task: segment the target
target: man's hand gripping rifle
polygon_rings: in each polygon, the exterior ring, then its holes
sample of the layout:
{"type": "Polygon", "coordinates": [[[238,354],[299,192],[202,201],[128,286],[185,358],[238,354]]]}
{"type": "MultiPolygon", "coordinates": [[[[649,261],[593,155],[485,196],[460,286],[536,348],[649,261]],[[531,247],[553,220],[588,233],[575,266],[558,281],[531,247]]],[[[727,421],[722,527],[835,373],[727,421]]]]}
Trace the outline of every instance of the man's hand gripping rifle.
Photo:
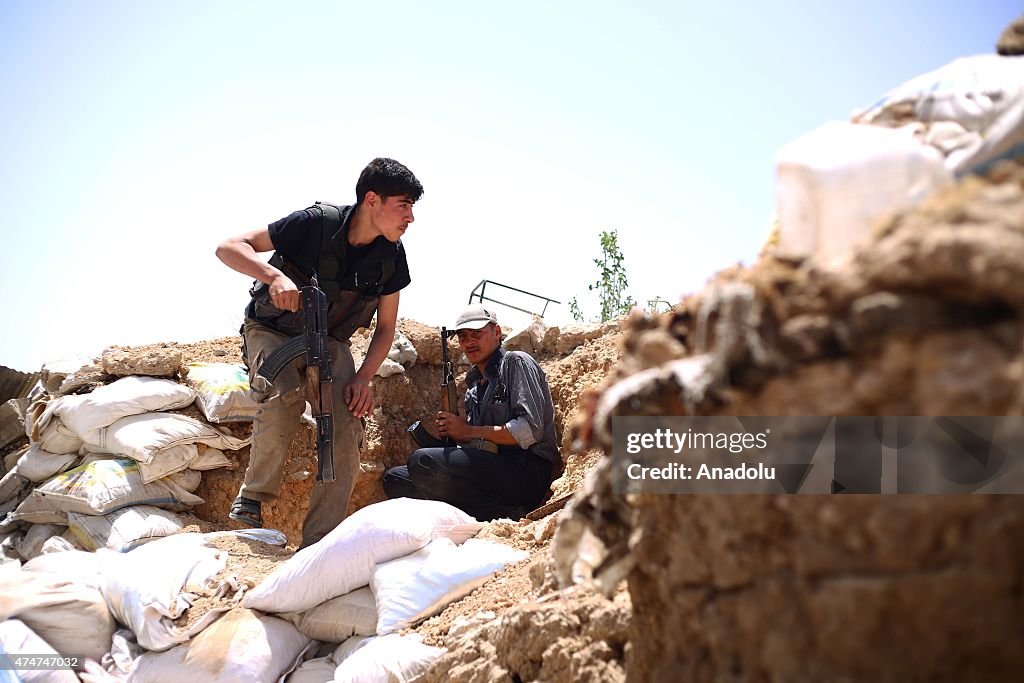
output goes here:
{"type": "Polygon", "coordinates": [[[316,481],[333,482],[335,478],[333,459],[333,380],[330,355],[327,340],[327,313],[328,307],[326,297],[314,278],[312,286],[302,287],[300,291],[304,325],[303,334],[295,336],[268,356],[257,372],[272,383],[284,367],[304,353],[306,361],[305,379],[307,397],[310,402],[317,429],[317,468],[316,481]]]}
{"type": "MultiPolygon", "coordinates": [[[[441,396],[441,410],[447,412],[458,415],[458,402],[454,376],[453,365],[448,354],[448,337],[447,328],[441,327],[442,369],[441,396]]],[[[448,438],[441,439],[429,433],[420,421],[415,421],[407,430],[415,443],[419,448],[436,447],[453,447],[457,445],[452,439],[448,438]]]]}

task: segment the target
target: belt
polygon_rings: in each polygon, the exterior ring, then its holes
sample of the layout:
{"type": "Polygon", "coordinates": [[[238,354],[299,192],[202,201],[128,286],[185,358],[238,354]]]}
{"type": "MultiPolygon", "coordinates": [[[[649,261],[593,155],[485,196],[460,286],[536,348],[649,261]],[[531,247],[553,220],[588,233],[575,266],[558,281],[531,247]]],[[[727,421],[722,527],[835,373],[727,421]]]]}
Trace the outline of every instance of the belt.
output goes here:
{"type": "Polygon", "coordinates": [[[466,448],[472,448],[487,451],[494,454],[498,454],[498,448],[497,444],[482,438],[474,439],[469,441],[458,443],[459,447],[466,448]]]}

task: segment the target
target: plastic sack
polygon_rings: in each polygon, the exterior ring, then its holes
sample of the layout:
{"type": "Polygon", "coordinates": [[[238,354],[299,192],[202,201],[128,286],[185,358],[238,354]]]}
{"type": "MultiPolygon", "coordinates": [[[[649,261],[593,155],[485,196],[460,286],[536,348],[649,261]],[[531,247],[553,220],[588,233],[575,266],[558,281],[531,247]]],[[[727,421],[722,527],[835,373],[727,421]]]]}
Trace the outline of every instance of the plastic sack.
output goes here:
{"type": "Polygon", "coordinates": [[[195,683],[200,680],[204,683],[274,683],[296,666],[312,643],[311,639],[298,632],[292,624],[276,617],[258,614],[243,608],[235,608],[186,643],[160,653],[147,653],[136,661],[131,679],[135,683],[195,683]]]}
{"type": "Polygon", "coordinates": [[[354,635],[364,636],[376,634],[378,613],[374,595],[368,585],[334,598],[303,612],[288,612],[278,615],[296,626],[300,632],[319,641],[331,643],[340,643],[354,635]]]}
{"type": "Polygon", "coordinates": [[[503,544],[472,538],[458,547],[450,539],[438,539],[411,555],[381,564],[374,570],[371,585],[378,609],[377,633],[381,635],[412,626],[420,621],[440,612],[449,604],[467,595],[509,564],[527,558],[528,553],[503,544]]]}
{"type": "Polygon", "coordinates": [[[878,102],[853,116],[855,122],[879,125],[898,126],[914,121],[924,124],[923,138],[944,153],[946,167],[958,175],[982,170],[987,165],[998,159],[1021,155],[1024,151],[1024,59],[996,54],[984,54],[957,59],[943,67],[916,77],[889,91],[878,102]]]}
{"type": "Polygon", "coordinates": [[[143,483],[136,463],[132,459],[97,460],[75,468],[52,479],[32,492],[9,517],[18,521],[67,524],[66,512],[101,515],[134,505],[146,504],[173,510],[181,511],[202,503],[203,499],[190,493],[177,483],[173,476],[150,483],[143,483]]]}
{"type": "Polygon", "coordinates": [[[49,403],[38,420],[38,425],[44,428],[51,415],[57,415],[73,433],[85,442],[95,442],[95,432],[127,416],[153,411],[168,410],[185,407],[195,399],[195,391],[170,380],[149,377],[127,376],[107,385],[99,387],[89,394],[63,396],[49,403]]]}
{"type": "Polygon", "coordinates": [[[71,579],[54,574],[29,571],[16,567],[5,566],[0,569],[0,620],[17,617],[62,655],[84,655],[98,660],[109,648],[116,625],[100,592],[88,585],[79,585],[71,579]]]}
{"type": "Polygon", "coordinates": [[[340,645],[332,656],[338,662],[333,681],[348,683],[378,683],[382,681],[397,682],[413,681],[425,674],[432,664],[445,653],[445,649],[425,645],[417,635],[401,636],[397,634],[367,638],[353,638],[340,645]]]}
{"type": "Polygon", "coordinates": [[[16,544],[16,551],[26,560],[30,560],[40,555],[43,546],[47,540],[64,532],[64,527],[59,525],[47,524],[32,524],[28,529],[25,534],[16,544]]]}
{"type": "Polygon", "coordinates": [[[125,554],[108,553],[104,555],[103,595],[111,612],[134,632],[140,645],[148,650],[162,651],[187,640],[204,629],[226,610],[214,609],[188,628],[181,628],[173,622],[190,607],[193,595],[214,592],[213,577],[226,566],[227,552],[208,546],[201,534],[181,534],[156,540],[125,554]]]}
{"type": "Polygon", "coordinates": [[[200,443],[220,449],[238,450],[251,442],[251,438],[240,439],[185,415],[170,413],[151,412],[122,418],[105,427],[96,430],[86,442],[85,449],[93,453],[108,453],[127,456],[139,462],[148,464],[162,451],[179,445],[200,443]]]}
{"type": "Polygon", "coordinates": [[[244,367],[235,364],[195,362],[185,365],[187,372],[183,382],[197,392],[196,401],[203,415],[211,422],[217,423],[226,422],[252,421],[259,406],[251,397],[248,376],[244,367]]]}
{"type": "Polygon", "coordinates": [[[25,453],[21,455],[14,469],[22,476],[36,483],[43,482],[57,474],[64,471],[76,462],[78,458],[77,454],[57,454],[48,452],[38,444],[33,444],[25,453]]]}
{"type": "Polygon", "coordinates": [[[72,536],[84,549],[92,551],[102,547],[118,552],[126,552],[147,542],[177,533],[183,528],[183,524],[175,514],[152,506],[138,505],[119,510],[104,516],[88,515],[72,512],[68,513],[68,530],[72,536]]]}
{"type": "Polygon", "coordinates": [[[871,239],[873,223],[883,216],[911,207],[940,188],[952,184],[953,176],[944,166],[941,154],[935,149],[916,140],[910,131],[836,121],[828,123],[788,144],[778,151],[776,162],[776,201],[780,237],[774,254],[780,258],[797,259],[809,258],[821,265],[831,265],[871,239]]]}
{"type": "Polygon", "coordinates": [[[272,612],[304,611],[369,583],[373,569],[377,564],[401,557],[421,548],[435,538],[450,538],[459,543],[475,535],[483,525],[459,509],[439,501],[398,498],[366,506],[350,516],[318,542],[301,550],[280,565],[244,598],[245,607],[272,612]]]}
{"type": "MultiPolygon", "coordinates": [[[[0,623],[0,658],[4,658],[5,654],[31,653],[38,656],[59,656],[58,652],[23,622],[17,619],[8,619],[0,623]]],[[[0,675],[0,681],[11,680],[23,683],[78,683],[79,679],[71,670],[20,670],[11,668],[1,672],[0,674],[16,674],[14,678],[5,679],[0,675]]]]}

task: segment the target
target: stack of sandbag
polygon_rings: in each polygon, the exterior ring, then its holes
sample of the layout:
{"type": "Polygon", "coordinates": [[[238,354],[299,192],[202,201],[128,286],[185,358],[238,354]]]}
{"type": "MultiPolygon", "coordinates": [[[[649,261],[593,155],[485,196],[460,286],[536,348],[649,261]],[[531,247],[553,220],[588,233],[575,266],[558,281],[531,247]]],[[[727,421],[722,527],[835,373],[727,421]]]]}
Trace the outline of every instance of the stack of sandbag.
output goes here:
{"type": "Polygon", "coordinates": [[[331,681],[411,680],[425,671],[444,650],[424,645],[416,636],[401,636],[394,632],[415,625],[471,592],[508,564],[525,559],[528,553],[497,543],[472,538],[484,525],[447,503],[402,498],[380,502],[357,511],[319,542],[302,550],[271,573],[244,598],[245,607],[276,615],[310,638],[322,643],[318,656],[302,664],[288,680],[303,683],[331,681]]]}
{"type": "Polygon", "coordinates": [[[250,591],[251,597],[218,618],[207,613],[200,627],[186,632],[176,627],[172,618],[181,614],[173,600],[182,600],[183,579],[189,572],[208,577],[214,568],[189,570],[190,556],[202,543],[185,534],[156,541],[117,557],[101,587],[118,622],[129,625],[131,633],[113,639],[112,656],[89,666],[82,680],[176,683],[193,683],[198,673],[209,683],[244,681],[312,680],[410,680],[424,671],[444,650],[424,645],[415,638],[384,634],[399,626],[395,615],[425,615],[464,594],[522,553],[493,544],[501,558],[479,562],[480,550],[470,550],[478,566],[467,574],[468,562],[438,563],[442,557],[454,557],[456,548],[468,546],[483,525],[454,507],[440,502],[399,499],[372,505],[353,514],[317,544],[301,550],[250,591]],[[129,577],[146,567],[165,566],[153,578],[137,577],[130,598],[124,598],[129,577]],[[140,610],[140,600],[157,594],[167,598],[140,610]],[[374,590],[387,607],[382,628],[374,590]],[[424,587],[418,592],[407,589],[411,572],[424,587]],[[433,563],[414,560],[430,547],[433,563]]]}
{"type": "Polygon", "coordinates": [[[226,565],[227,553],[211,545],[213,537],[225,533],[243,535],[260,534],[257,539],[283,545],[286,540],[282,534],[268,530],[179,535],[163,538],[124,554],[103,549],[94,553],[73,550],[39,556],[20,567],[10,564],[0,567],[0,618],[5,620],[0,631],[0,650],[18,653],[25,643],[40,644],[41,651],[75,658],[74,669],[89,669],[103,681],[125,676],[141,653],[166,651],[193,638],[230,608],[216,607],[185,623],[180,620],[197,597],[238,592],[238,581],[233,577],[217,578],[226,565]]]}
{"type": "MultiPolygon", "coordinates": [[[[72,548],[128,550],[137,544],[178,531],[182,525],[174,515],[204,501],[193,493],[200,484],[202,471],[231,464],[223,451],[240,449],[249,443],[198,419],[170,411],[186,407],[200,395],[212,395],[209,381],[202,391],[169,379],[141,376],[127,376],[82,395],[46,396],[34,402],[27,413],[26,430],[31,444],[0,481],[0,511],[6,514],[0,526],[0,556],[30,559],[41,553],[72,548]]],[[[224,395],[231,397],[246,392],[239,390],[224,395]]],[[[235,419],[246,419],[244,415],[231,415],[235,419]]]]}
{"type": "Polygon", "coordinates": [[[875,104],[854,113],[850,121],[831,121],[782,147],[776,158],[776,186],[778,238],[774,254],[784,259],[807,261],[825,269],[842,265],[851,250],[868,242],[880,220],[911,207],[965,175],[985,173],[1000,161],[1024,155],[1024,57],[993,54],[965,57],[903,83],[883,95],[875,104]]]}

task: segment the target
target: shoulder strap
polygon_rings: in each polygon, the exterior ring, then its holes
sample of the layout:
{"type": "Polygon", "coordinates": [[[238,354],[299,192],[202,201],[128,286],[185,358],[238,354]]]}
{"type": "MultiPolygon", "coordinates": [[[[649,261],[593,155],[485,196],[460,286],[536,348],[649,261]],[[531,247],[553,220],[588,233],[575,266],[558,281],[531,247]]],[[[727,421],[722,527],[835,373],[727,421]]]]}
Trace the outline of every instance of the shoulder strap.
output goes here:
{"type": "Polygon", "coordinates": [[[341,213],[338,206],[329,203],[317,201],[314,206],[320,210],[321,216],[321,245],[317,276],[321,287],[329,301],[336,301],[341,296],[341,292],[338,281],[344,269],[344,240],[335,240],[342,227],[341,213]],[[340,249],[334,248],[336,241],[342,245],[340,249]]]}

